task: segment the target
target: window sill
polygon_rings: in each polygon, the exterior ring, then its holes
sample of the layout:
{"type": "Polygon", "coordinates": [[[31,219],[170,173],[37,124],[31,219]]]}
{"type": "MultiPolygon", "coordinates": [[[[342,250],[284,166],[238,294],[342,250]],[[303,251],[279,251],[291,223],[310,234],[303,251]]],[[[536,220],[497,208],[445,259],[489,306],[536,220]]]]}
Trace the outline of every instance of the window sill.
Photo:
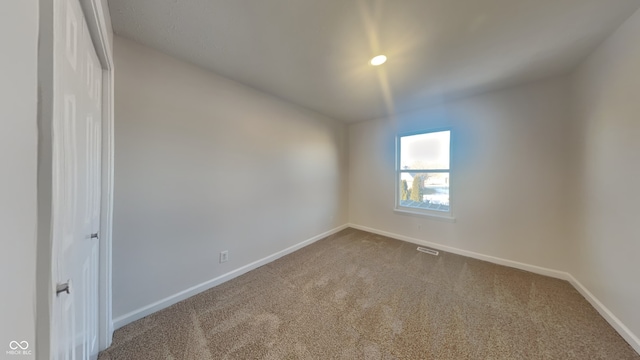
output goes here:
{"type": "Polygon", "coordinates": [[[396,213],[403,215],[408,215],[422,217],[429,218],[440,221],[455,223],[456,219],[453,217],[448,215],[422,212],[420,211],[413,211],[409,209],[401,209],[395,208],[393,211],[396,213]]]}

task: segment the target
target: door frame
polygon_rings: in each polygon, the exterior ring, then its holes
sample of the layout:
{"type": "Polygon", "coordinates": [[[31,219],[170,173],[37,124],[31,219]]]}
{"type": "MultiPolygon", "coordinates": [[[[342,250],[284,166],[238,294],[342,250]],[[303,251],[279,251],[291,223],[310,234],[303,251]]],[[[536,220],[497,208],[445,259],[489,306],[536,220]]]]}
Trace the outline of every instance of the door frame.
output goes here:
{"type": "Polygon", "coordinates": [[[99,274],[98,295],[99,301],[98,328],[98,347],[100,352],[111,345],[113,332],[112,309],[112,232],[114,179],[113,175],[114,163],[114,90],[113,86],[114,74],[114,68],[112,42],[112,33],[109,14],[105,14],[103,5],[106,6],[106,0],[79,0],[84,14],[94,46],[102,67],[102,113],[101,198],[101,217],[99,251],[99,274]]]}

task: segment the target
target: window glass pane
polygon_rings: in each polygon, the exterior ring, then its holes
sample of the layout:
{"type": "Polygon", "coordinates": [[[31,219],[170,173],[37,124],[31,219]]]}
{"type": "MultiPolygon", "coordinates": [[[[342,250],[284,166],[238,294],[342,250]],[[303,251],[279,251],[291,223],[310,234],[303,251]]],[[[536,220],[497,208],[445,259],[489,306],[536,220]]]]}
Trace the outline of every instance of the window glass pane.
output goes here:
{"type": "Polygon", "coordinates": [[[449,173],[400,172],[399,206],[404,207],[448,212],[450,210],[449,195],[449,173]]]}
{"type": "Polygon", "coordinates": [[[450,131],[437,132],[400,137],[400,143],[401,158],[400,161],[400,170],[416,169],[417,170],[449,170],[450,135],[450,131]]]}

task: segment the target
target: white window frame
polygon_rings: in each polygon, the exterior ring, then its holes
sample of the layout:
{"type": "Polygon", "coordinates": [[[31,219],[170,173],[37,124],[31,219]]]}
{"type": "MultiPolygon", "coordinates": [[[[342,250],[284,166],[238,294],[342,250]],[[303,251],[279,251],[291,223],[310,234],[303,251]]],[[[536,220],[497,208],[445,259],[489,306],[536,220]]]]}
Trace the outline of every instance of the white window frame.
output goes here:
{"type": "Polygon", "coordinates": [[[453,215],[453,185],[455,180],[452,167],[453,141],[454,130],[448,126],[444,128],[436,128],[397,134],[396,139],[396,154],[395,177],[395,201],[394,212],[402,214],[415,215],[423,217],[427,217],[450,222],[455,222],[453,215]],[[403,206],[400,205],[401,196],[400,191],[401,177],[401,173],[410,171],[401,169],[401,138],[409,136],[433,133],[448,131],[450,136],[449,145],[449,169],[445,170],[441,169],[412,169],[411,172],[436,173],[449,173],[449,211],[445,211],[425,209],[403,206]]]}

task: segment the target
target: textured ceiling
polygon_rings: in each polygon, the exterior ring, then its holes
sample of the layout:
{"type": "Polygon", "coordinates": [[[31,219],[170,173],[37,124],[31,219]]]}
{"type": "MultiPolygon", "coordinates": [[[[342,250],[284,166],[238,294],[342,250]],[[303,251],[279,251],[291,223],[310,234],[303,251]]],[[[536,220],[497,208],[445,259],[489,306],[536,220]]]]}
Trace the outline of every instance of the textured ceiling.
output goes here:
{"type": "Polygon", "coordinates": [[[259,0],[108,0],[115,33],[126,37],[278,97],[334,118],[349,122],[381,117],[418,108],[447,97],[461,96],[563,73],[569,71],[640,6],[639,0],[259,0]],[[390,60],[384,65],[374,69],[367,60],[380,53],[386,54],[390,60]]]}

